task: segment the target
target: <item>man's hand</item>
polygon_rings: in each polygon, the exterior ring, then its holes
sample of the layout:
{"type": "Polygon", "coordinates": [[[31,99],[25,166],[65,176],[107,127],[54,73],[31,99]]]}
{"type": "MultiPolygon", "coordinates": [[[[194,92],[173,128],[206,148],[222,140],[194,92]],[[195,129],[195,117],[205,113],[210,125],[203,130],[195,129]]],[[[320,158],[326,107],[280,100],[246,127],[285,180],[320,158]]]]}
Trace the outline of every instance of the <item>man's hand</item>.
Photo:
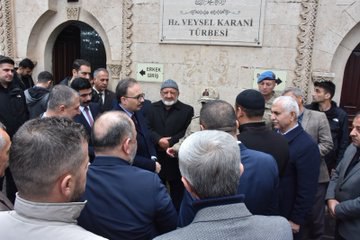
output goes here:
{"type": "Polygon", "coordinates": [[[337,200],[333,199],[329,199],[327,202],[328,209],[330,214],[333,218],[336,218],[335,209],[336,205],[340,203],[337,200]]]}
{"type": "Polygon", "coordinates": [[[292,231],[294,234],[298,233],[300,229],[300,225],[297,224],[289,220],[289,222],[291,226],[292,231]]]}
{"type": "Polygon", "coordinates": [[[158,173],[161,171],[161,165],[157,162],[155,162],[156,166],[155,172],[158,173]]]}
{"type": "Polygon", "coordinates": [[[159,141],[158,143],[161,149],[162,148],[163,150],[167,150],[165,149],[169,148],[169,139],[170,141],[171,137],[162,137],[159,141]]]}
{"type": "Polygon", "coordinates": [[[175,156],[176,154],[177,156],[177,152],[171,147],[166,149],[166,153],[170,156],[174,158],[175,156]]]}

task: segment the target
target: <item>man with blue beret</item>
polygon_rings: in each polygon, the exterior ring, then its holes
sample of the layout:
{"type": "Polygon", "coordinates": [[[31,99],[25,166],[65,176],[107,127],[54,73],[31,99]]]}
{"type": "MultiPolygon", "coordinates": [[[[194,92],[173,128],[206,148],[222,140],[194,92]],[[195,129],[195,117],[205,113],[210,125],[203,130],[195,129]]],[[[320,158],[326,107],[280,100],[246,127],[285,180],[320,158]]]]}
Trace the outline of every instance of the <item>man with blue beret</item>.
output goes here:
{"type": "Polygon", "coordinates": [[[271,126],[271,118],[270,120],[271,114],[271,107],[274,100],[278,96],[275,92],[274,90],[275,86],[281,83],[282,81],[278,78],[276,78],[276,75],[271,71],[266,71],[261,73],[258,77],[257,84],[258,84],[258,88],[265,100],[265,112],[263,116],[263,119],[266,123],[266,125],[271,126]]]}

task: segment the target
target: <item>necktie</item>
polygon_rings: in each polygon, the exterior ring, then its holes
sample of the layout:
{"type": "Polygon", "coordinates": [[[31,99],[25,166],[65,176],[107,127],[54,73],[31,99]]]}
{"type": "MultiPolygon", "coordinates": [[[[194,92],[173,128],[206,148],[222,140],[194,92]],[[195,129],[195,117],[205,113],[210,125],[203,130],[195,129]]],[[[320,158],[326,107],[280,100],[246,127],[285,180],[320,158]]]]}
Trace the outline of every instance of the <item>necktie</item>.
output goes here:
{"type": "Polygon", "coordinates": [[[93,119],[90,113],[89,112],[89,107],[84,107],[84,110],[87,118],[91,127],[93,126],[93,119]]]}
{"type": "Polygon", "coordinates": [[[133,120],[136,130],[139,131],[139,127],[138,122],[135,116],[135,114],[132,114],[131,119],[133,120]]]}
{"type": "Polygon", "coordinates": [[[356,153],[350,163],[347,169],[346,168],[345,177],[346,177],[353,168],[359,161],[360,155],[360,149],[358,149],[356,153]]]}
{"type": "Polygon", "coordinates": [[[100,107],[103,103],[103,98],[102,100],[103,93],[101,92],[98,93],[99,98],[98,102],[100,105],[100,107]]]}

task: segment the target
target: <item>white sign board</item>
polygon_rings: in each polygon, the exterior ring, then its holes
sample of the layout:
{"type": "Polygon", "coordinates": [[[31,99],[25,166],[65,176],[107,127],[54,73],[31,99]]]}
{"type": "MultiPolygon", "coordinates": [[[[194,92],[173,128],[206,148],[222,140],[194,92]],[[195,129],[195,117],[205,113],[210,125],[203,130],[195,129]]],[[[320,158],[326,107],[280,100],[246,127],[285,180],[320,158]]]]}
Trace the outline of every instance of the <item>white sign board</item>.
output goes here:
{"type": "Polygon", "coordinates": [[[137,64],[137,71],[136,78],[138,81],[155,82],[162,82],[163,80],[163,64],[158,64],[144,63],[140,63],[142,64],[137,64]]]}
{"type": "Polygon", "coordinates": [[[261,46],[262,42],[265,2],[267,0],[162,0],[160,28],[160,41],[164,43],[199,44],[216,45],[230,45],[253,46],[261,46]]]}

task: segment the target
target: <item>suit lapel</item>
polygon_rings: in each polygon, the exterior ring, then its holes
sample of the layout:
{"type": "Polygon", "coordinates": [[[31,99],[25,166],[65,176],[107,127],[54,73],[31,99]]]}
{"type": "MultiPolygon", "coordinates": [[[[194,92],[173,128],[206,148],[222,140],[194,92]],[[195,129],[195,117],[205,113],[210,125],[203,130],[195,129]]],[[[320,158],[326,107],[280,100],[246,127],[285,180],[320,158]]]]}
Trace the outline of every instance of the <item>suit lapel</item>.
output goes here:
{"type": "Polygon", "coordinates": [[[360,169],[360,164],[358,164],[348,173],[346,177],[344,177],[345,173],[351,162],[353,158],[356,153],[356,149],[355,147],[351,149],[351,150],[347,156],[348,157],[344,156],[345,157],[341,160],[343,161],[347,161],[345,162],[344,162],[344,166],[341,170],[340,175],[343,180],[341,184],[343,185],[352,175],[360,169]]]}
{"type": "Polygon", "coordinates": [[[306,127],[310,119],[310,114],[309,114],[310,112],[305,109],[303,113],[303,118],[301,124],[301,126],[305,129],[307,129],[307,127],[306,127]]]}

